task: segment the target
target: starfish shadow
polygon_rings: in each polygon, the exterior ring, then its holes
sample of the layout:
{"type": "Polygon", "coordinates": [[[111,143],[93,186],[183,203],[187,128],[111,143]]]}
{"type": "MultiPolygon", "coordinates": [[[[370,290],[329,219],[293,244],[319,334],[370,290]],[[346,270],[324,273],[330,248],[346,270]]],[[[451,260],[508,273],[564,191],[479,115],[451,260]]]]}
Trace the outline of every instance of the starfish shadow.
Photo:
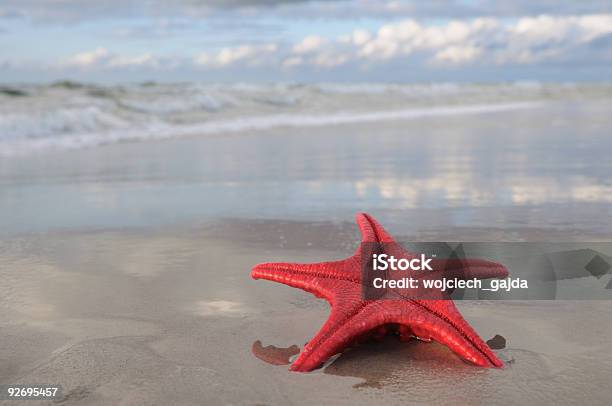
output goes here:
{"type": "Polygon", "coordinates": [[[344,352],[332,363],[322,371],[326,374],[347,377],[355,377],[365,380],[353,386],[356,388],[383,388],[384,386],[396,384],[408,376],[414,376],[418,371],[423,370],[430,374],[440,371],[447,373],[463,374],[473,372],[474,369],[445,346],[434,342],[422,342],[416,339],[409,342],[402,342],[396,337],[388,336],[381,340],[370,340],[348,350],[344,352]],[[400,358],[403,362],[397,362],[400,358]]]}
{"type": "MultiPolygon", "coordinates": [[[[452,375],[454,379],[480,373],[472,368],[467,362],[458,357],[447,347],[434,341],[426,342],[415,339],[408,342],[403,342],[393,335],[387,335],[382,338],[365,340],[347,348],[319,369],[323,373],[335,376],[360,378],[364,381],[356,384],[353,388],[370,388],[379,389],[389,385],[401,385],[403,381],[416,374],[433,376],[452,375]],[[402,359],[402,364],[396,361],[402,359]]],[[[300,347],[294,344],[288,347],[280,347],[273,345],[263,346],[261,340],[257,340],[252,343],[251,351],[257,358],[271,365],[289,365],[300,351],[300,347]]],[[[496,335],[486,342],[493,348],[498,349],[505,348],[505,339],[501,335],[496,335]]]]}

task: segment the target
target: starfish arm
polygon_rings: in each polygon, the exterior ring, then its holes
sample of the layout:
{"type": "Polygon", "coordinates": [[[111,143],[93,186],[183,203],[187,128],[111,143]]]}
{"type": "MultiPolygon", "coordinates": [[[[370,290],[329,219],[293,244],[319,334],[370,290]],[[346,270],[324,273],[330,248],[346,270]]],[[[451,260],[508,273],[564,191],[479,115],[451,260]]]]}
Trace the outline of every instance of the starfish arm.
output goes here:
{"type": "Polygon", "coordinates": [[[405,302],[418,307],[409,312],[398,313],[398,318],[394,321],[400,324],[409,326],[417,337],[433,339],[446,346],[458,355],[476,365],[487,367],[502,367],[503,363],[463,318],[451,300],[438,300],[436,301],[421,301],[405,302]]]}
{"type": "Polygon", "coordinates": [[[360,284],[360,275],[358,271],[359,262],[355,257],[351,257],[344,260],[309,264],[283,263],[264,263],[256,265],[251,272],[252,279],[264,279],[280,283],[307,291],[325,299],[330,300],[337,281],[347,281],[356,284],[360,284]]]}
{"type": "MultiPolygon", "coordinates": [[[[306,344],[304,348],[290,368],[292,371],[307,372],[312,370],[318,367],[322,364],[330,357],[338,353],[344,348],[352,342],[376,328],[384,324],[382,319],[371,317],[371,312],[363,312],[369,307],[376,308],[378,302],[354,302],[355,304],[349,308],[343,306],[342,311],[335,310],[340,307],[333,307],[328,319],[315,336],[306,344]]],[[[381,312],[380,317],[384,317],[381,312]]]]}
{"type": "MultiPolygon", "coordinates": [[[[501,367],[503,364],[461,316],[451,302],[452,310],[449,315],[432,313],[431,310],[411,301],[377,301],[375,302],[362,302],[360,306],[354,307],[349,313],[332,311],[328,320],[314,338],[309,341],[291,367],[293,371],[306,372],[318,367],[330,357],[339,352],[350,343],[382,326],[389,324],[397,324],[406,328],[415,336],[425,339],[433,339],[446,346],[462,358],[476,365],[487,367],[501,367]]],[[[449,312],[449,308],[445,306],[444,312],[449,312]]]]}
{"type": "Polygon", "coordinates": [[[366,242],[370,242],[391,243],[395,242],[393,238],[387,232],[373,217],[365,213],[358,213],[356,216],[356,221],[360,230],[362,238],[362,243],[366,242]]]}
{"type": "Polygon", "coordinates": [[[362,240],[354,256],[360,259],[364,259],[369,261],[373,254],[378,254],[385,253],[393,256],[397,258],[411,258],[415,257],[412,253],[406,250],[399,244],[392,237],[373,217],[365,213],[360,213],[355,217],[361,234],[362,240]]]}

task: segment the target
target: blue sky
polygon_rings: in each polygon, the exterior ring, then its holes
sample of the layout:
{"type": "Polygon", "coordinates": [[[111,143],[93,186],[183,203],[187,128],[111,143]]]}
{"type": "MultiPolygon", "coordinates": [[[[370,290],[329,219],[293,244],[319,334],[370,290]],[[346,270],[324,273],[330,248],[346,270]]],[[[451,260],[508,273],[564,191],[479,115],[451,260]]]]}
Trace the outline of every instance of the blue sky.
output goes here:
{"type": "Polygon", "coordinates": [[[281,81],[300,82],[323,81],[391,81],[395,82],[434,81],[552,80],[557,81],[609,80],[612,76],[612,2],[592,0],[579,1],[525,0],[506,2],[487,0],[436,0],[426,1],[377,0],[311,1],[289,0],[109,0],[104,2],[89,0],[3,0],[0,4],[0,82],[42,82],[63,79],[109,82],[136,81],[281,81]]]}

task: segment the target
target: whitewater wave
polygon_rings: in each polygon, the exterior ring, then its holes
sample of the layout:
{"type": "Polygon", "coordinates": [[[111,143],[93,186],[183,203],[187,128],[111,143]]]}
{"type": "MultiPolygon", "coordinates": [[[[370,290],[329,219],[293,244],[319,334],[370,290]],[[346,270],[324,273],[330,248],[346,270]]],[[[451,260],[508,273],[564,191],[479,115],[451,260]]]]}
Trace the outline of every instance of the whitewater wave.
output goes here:
{"type": "Polygon", "coordinates": [[[329,84],[307,85],[284,84],[264,85],[243,84],[225,85],[183,84],[138,84],[123,86],[100,86],[63,82],[52,85],[0,87],[0,155],[7,156],[47,150],[90,147],[122,141],[138,141],[192,135],[200,135],[270,129],[278,127],[310,127],[394,120],[403,120],[432,116],[483,114],[516,109],[534,108],[544,101],[558,99],[612,96],[612,85],[596,85],[521,83],[497,85],[432,84],[428,85],[364,84],[329,84]]]}
{"type": "Polygon", "coordinates": [[[260,116],[236,118],[228,120],[220,120],[188,125],[169,125],[164,123],[150,124],[146,127],[111,131],[74,133],[68,136],[39,138],[23,140],[6,140],[0,151],[0,155],[16,155],[23,153],[53,149],[67,149],[91,147],[123,141],[132,141],[152,139],[161,139],[180,136],[219,134],[271,129],[279,127],[313,127],[398,120],[406,120],[424,117],[481,114],[520,109],[524,109],[537,107],[540,103],[530,102],[491,105],[453,106],[427,108],[420,108],[362,113],[339,112],[335,114],[319,115],[308,115],[286,114],[260,116]]]}

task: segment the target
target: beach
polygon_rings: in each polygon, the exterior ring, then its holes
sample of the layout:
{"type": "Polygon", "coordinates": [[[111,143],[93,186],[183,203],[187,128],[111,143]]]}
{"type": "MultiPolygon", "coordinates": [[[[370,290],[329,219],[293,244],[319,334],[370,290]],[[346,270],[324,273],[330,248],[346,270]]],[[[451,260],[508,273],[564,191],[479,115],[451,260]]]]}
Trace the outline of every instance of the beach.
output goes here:
{"type": "MultiPolygon", "coordinates": [[[[234,404],[241,405],[383,403],[390,404],[607,404],[612,393],[608,383],[612,368],[609,340],[612,330],[612,301],[458,301],[457,308],[485,341],[500,334],[508,344],[495,352],[507,363],[504,369],[483,369],[468,365],[443,346],[415,341],[403,344],[391,337],[354,348],[312,373],[291,373],[286,365],[271,365],[253,353],[253,348],[303,346],[325,321],[330,307],[323,301],[300,290],[249,278],[250,269],[259,262],[316,262],[347,257],[358,247],[359,234],[353,218],[358,211],[372,214],[400,241],[611,241],[612,237],[612,142],[610,138],[612,94],[606,89],[523,86],[518,90],[471,88],[424,93],[438,96],[405,100],[396,90],[364,88],[338,91],[328,98],[308,88],[283,90],[284,99],[268,98],[263,107],[249,103],[226,110],[206,98],[215,119],[192,117],[191,106],[173,107],[172,112],[120,113],[123,125],[109,119],[94,132],[80,124],[61,136],[25,137],[5,141],[0,168],[0,384],[34,383],[62,385],[61,404],[234,404]],[[163,130],[138,127],[153,118],[164,121],[163,130]],[[390,102],[373,113],[384,95],[390,102]]],[[[92,96],[105,113],[108,96],[92,96]]],[[[21,125],[19,113],[12,113],[11,129],[21,125]]],[[[52,401],[29,401],[33,404],[56,404],[52,401]]],[[[605,287],[608,274],[599,281],[605,287]]]]}

